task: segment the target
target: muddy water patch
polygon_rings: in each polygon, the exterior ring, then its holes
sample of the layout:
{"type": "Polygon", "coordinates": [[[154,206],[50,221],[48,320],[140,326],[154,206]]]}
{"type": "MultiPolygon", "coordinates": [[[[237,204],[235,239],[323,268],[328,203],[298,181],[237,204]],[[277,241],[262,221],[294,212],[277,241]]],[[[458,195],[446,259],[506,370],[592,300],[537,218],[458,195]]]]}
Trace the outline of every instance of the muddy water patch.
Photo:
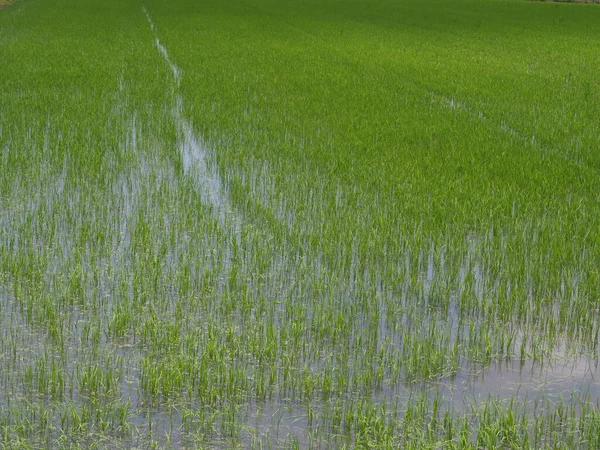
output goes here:
{"type": "Polygon", "coordinates": [[[0,9],[5,8],[7,8],[19,2],[19,0],[0,0],[0,9]]]}

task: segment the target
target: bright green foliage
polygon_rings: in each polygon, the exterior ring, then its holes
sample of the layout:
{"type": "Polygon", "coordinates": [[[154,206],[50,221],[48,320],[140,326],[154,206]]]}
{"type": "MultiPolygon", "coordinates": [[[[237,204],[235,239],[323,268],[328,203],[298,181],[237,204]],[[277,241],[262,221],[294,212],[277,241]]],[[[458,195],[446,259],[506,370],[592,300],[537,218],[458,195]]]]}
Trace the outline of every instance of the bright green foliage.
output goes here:
{"type": "Polygon", "coordinates": [[[496,0],[171,0],[23,0],[0,12],[0,448],[508,448],[598,448],[600,443],[597,376],[600,294],[600,151],[600,10],[597,6],[496,0]]]}

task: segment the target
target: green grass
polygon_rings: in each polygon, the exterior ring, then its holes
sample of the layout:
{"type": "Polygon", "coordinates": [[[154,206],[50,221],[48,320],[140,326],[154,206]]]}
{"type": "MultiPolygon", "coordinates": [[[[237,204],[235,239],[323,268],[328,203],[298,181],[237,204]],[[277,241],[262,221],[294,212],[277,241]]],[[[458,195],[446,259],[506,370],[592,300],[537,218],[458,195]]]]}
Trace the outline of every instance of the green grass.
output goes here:
{"type": "Polygon", "coordinates": [[[0,11],[0,389],[0,440],[3,448],[598,448],[598,376],[600,213],[598,208],[600,12],[596,6],[497,0],[408,1],[159,1],[27,0],[0,11]]]}

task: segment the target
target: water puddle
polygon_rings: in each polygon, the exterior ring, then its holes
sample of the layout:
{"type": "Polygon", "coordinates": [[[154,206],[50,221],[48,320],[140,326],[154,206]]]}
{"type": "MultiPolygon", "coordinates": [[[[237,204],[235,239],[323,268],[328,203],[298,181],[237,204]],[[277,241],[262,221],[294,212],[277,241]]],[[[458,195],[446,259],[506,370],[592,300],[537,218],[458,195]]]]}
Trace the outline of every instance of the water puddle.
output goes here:
{"type": "Polygon", "coordinates": [[[485,399],[489,396],[505,399],[517,396],[533,401],[538,398],[550,399],[557,401],[562,398],[566,400],[574,396],[579,397],[581,402],[587,402],[596,403],[600,398],[600,386],[597,382],[600,376],[600,368],[597,361],[592,361],[582,357],[575,360],[557,360],[544,365],[537,364],[532,361],[509,360],[495,362],[479,374],[471,377],[460,376],[455,379],[453,390],[463,398],[476,398],[485,399]]]}

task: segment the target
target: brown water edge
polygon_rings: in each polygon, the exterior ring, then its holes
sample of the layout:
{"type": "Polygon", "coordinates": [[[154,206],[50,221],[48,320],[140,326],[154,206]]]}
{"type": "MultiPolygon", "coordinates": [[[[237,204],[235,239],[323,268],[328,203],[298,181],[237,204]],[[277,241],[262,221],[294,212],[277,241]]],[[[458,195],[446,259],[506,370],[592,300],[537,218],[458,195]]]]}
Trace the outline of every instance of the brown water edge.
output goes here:
{"type": "Polygon", "coordinates": [[[0,0],[0,9],[8,7],[13,5],[17,0],[0,0]]]}

